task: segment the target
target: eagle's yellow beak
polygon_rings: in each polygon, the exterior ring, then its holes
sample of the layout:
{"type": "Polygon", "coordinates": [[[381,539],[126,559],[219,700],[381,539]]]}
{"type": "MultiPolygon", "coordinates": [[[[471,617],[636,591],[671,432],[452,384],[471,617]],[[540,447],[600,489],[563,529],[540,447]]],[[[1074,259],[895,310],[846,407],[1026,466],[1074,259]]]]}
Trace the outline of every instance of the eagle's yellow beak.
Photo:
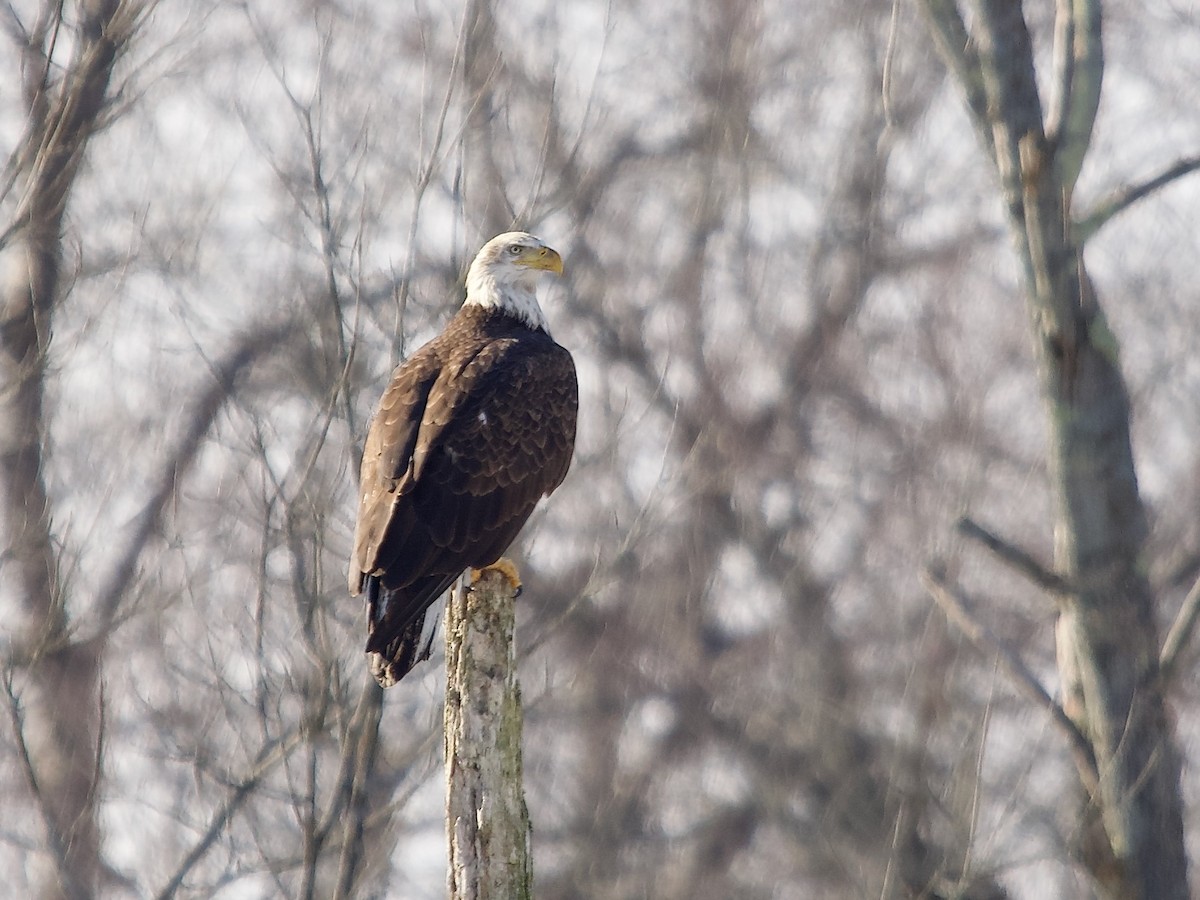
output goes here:
{"type": "Polygon", "coordinates": [[[523,251],[521,255],[515,262],[519,265],[534,269],[549,271],[561,276],[564,270],[562,258],[554,249],[547,247],[536,248],[530,247],[523,251]]]}

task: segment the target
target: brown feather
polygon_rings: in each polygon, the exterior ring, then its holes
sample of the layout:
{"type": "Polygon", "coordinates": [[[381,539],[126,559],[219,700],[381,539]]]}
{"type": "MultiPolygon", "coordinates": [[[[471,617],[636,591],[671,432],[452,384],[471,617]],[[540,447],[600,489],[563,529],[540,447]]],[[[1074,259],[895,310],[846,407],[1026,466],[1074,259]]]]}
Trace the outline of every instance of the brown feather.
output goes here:
{"type": "Polygon", "coordinates": [[[380,682],[394,683],[423,657],[419,641],[426,611],[464,569],[492,564],[514,539],[540,499],[555,489],[565,477],[573,450],[578,399],[575,369],[569,353],[546,334],[499,311],[465,304],[441,335],[418,350],[395,371],[368,432],[361,469],[360,502],[348,580],[352,595],[368,588],[369,653],[380,655],[371,665],[380,682]]]}

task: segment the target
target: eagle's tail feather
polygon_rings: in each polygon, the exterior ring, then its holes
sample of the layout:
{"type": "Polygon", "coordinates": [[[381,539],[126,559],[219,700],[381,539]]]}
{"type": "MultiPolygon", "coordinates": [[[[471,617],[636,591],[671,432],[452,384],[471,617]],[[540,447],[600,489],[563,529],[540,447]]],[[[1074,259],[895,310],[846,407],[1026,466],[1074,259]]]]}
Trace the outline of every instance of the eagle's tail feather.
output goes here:
{"type": "Polygon", "coordinates": [[[368,611],[368,637],[366,649],[370,671],[382,688],[387,688],[398,682],[415,666],[431,655],[441,618],[441,608],[432,608],[457,576],[443,576],[420,585],[407,588],[388,589],[377,576],[367,576],[365,585],[368,611]]]}
{"type": "Polygon", "coordinates": [[[419,663],[429,658],[437,632],[441,615],[440,611],[429,614],[423,613],[406,628],[391,642],[380,650],[367,652],[369,669],[382,688],[392,687],[419,663]]]}

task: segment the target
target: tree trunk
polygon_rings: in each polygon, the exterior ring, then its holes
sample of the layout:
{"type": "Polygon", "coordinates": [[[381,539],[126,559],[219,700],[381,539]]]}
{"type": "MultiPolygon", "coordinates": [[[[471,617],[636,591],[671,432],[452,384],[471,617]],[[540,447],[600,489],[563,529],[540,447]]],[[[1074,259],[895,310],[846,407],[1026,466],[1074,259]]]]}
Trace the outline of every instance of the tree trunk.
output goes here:
{"type": "Polygon", "coordinates": [[[113,68],[135,19],[130,8],[114,0],[90,0],[64,19],[62,4],[47,3],[33,28],[17,33],[23,58],[28,125],[11,163],[9,202],[0,232],[0,522],[0,546],[8,546],[4,586],[18,603],[10,624],[13,636],[13,666],[27,676],[9,683],[11,714],[24,762],[26,779],[43,820],[50,864],[35,876],[39,898],[89,897],[95,890],[100,869],[100,842],[95,810],[100,734],[99,649],[95,642],[79,643],[71,636],[60,582],[45,473],[47,434],[43,403],[54,310],[59,300],[62,221],[68,197],[90,138],[104,110],[113,68]],[[67,67],[53,59],[57,39],[74,18],[75,51],[67,67]]]}
{"type": "Polygon", "coordinates": [[[522,752],[523,717],[514,654],[515,594],[505,576],[490,569],[472,588],[457,588],[451,592],[446,614],[447,679],[444,728],[447,783],[447,829],[449,848],[449,895],[452,900],[517,900],[532,897],[531,825],[523,791],[522,752]]]}
{"type": "Polygon", "coordinates": [[[1102,69],[1100,0],[1060,1],[1056,28],[1054,93],[1049,115],[1044,117],[1034,69],[1032,44],[1020,5],[1006,0],[979,0],[971,38],[954,0],[924,0],[941,51],[966,92],[968,106],[1000,176],[1009,225],[1020,261],[1049,432],[1049,477],[1054,499],[1055,563],[1066,589],[1058,598],[1057,642],[1064,709],[1090,746],[1092,759],[1082,759],[1080,777],[1086,791],[1078,855],[1103,896],[1128,900],[1184,900],[1189,896],[1183,835],[1180,766],[1158,672],[1159,644],[1150,586],[1143,572],[1141,555],[1147,530],[1130,441],[1131,409],[1114,339],[1092,288],[1072,225],[1071,196],[1087,148],[1098,103],[1102,69]]]}

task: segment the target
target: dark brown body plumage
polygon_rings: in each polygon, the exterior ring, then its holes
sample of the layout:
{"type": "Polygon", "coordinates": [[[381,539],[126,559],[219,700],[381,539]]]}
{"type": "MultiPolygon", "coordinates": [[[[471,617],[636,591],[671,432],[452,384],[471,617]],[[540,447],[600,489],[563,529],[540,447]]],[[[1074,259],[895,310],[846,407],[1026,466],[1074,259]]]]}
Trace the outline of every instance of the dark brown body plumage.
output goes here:
{"type": "Polygon", "coordinates": [[[566,474],[573,452],[578,396],[575,368],[570,354],[543,331],[499,310],[464,304],[442,334],[419,349],[395,371],[372,422],[362,459],[358,518],[349,575],[351,593],[366,592],[368,601],[368,652],[373,673],[384,687],[396,682],[431,651],[432,628],[422,643],[426,611],[466,568],[481,568],[496,561],[517,535],[539,500],[557,487],[566,474]]]}

